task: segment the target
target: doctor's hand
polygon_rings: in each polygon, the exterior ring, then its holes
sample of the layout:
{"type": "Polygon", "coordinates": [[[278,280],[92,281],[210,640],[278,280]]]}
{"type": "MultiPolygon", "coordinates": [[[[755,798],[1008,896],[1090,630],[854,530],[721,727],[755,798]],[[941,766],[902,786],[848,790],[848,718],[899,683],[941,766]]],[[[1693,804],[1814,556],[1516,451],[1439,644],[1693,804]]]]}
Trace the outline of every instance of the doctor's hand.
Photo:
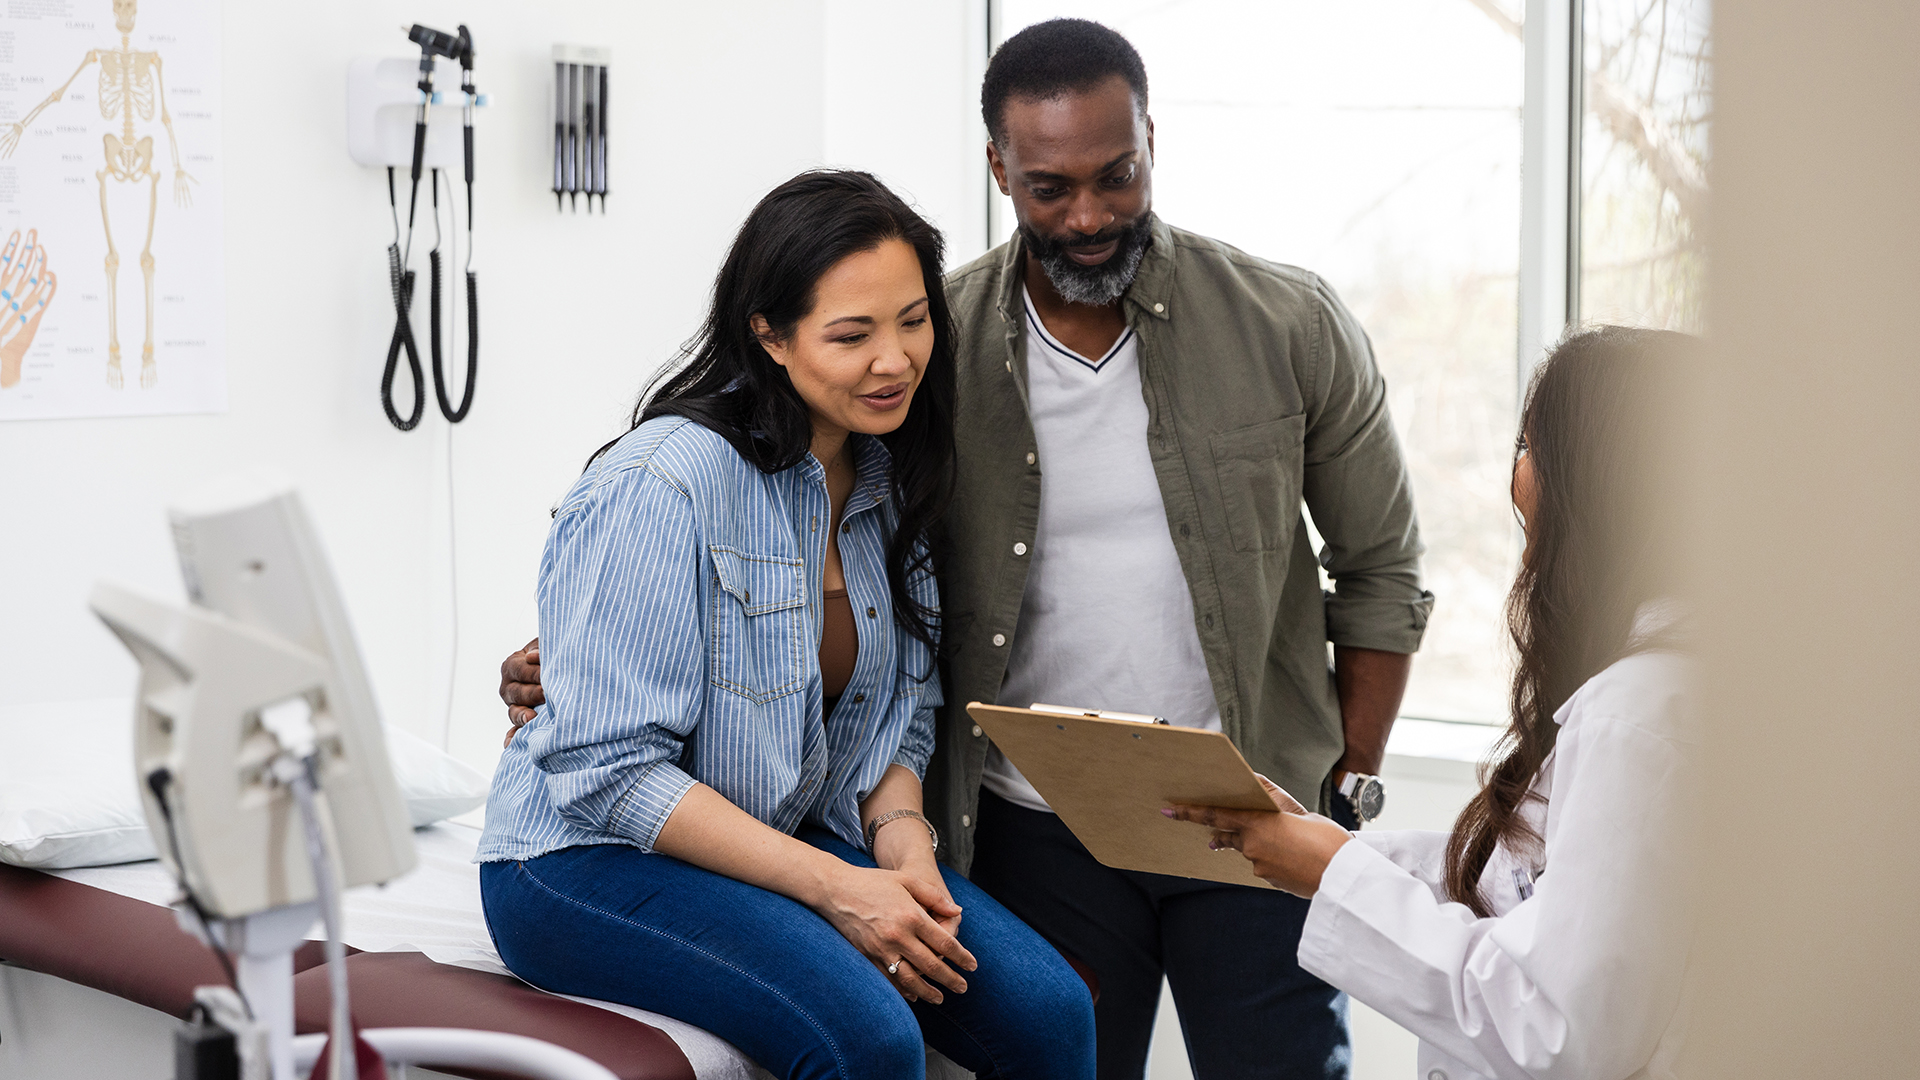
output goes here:
{"type": "Polygon", "coordinates": [[[945,999],[942,990],[963,994],[968,986],[960,971],[975,971],[978,962],[938,920],[957,920],[961,910],[942,885],[937,888],[912,873],[844,865],[829,883],[820,899],[810,905],[879,969],[908,1001],[924,1000],[937,1005],[945,999]]]}
{"type": "Polygon", "coordinates": [[[1353,839],[1350,832],[1326,817],[1307,812],[1303,806],[1263,775],[1259,778],[1276,804],[1277,811],[1239,810],[1219,807],[1179,805],[1162,810],[1167,817],[1203,825],[1213,830],[1208,846],[1217,851],[1236,850],[1252,864],[1255,874],[1283,891],[1309,899],[1317,892],[1325,869],[1339,849],[1353,839]]]}
{"type": "Polygon", "coordinates": [[[535,710],[545,702],[543,687],[540,682],[539,659],[539,642],[536,637],[522,649],[509,655],[501,665],[500,697],[507,704],[510,727],[502,746],[509,745],[519,729],[536,716],[535,710]]]}

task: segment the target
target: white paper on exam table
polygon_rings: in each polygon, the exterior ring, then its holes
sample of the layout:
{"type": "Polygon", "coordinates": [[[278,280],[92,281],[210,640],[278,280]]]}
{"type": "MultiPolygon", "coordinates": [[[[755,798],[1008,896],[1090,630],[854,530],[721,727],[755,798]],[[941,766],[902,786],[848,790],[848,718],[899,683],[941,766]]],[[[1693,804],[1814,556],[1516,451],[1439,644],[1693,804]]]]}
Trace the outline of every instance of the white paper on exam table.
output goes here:
{"type": "MultiPolygon", "coordinates": [[[[472,862],[480,831],[472,827],[446,822],[414,832],[419,864],[415,870],[383,887],[367,886],[346,891],[343,939],[352,947],[370,952],[417,951],[438,963],[509,975],[493,946],[481,907],[476,866],[472,862]]],[[[571,998],[636,1019],[664,1031],[682,1049],[699,1080],[772,1080],[771,1076],[717,1035],[669,1017],[598,999],[571,998]]],[[[158,905],[167,905],[178,893],[172,878],[157,861],[53,871],[55,876],[158,905]]],[[[317,926],[310,938],[317,940],[322,936],[317,926]]]]}

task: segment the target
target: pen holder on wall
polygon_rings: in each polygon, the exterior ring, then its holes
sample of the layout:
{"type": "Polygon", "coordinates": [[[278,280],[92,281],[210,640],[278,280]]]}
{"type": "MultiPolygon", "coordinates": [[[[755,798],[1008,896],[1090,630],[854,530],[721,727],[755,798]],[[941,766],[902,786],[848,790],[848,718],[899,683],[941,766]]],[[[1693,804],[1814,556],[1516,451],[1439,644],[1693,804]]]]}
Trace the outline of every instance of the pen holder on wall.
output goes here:
{"type": "Polygon", "coordinates": [[[570,205],[577,212],[579,196],[585,194],[588,212],[592,211],[594,198],[598,195],[603,215],[608,191],[607,161],[610,48],[589,46],[555,45],[552,50],[553,72],[553,188],[557,210],[570,205]]]}

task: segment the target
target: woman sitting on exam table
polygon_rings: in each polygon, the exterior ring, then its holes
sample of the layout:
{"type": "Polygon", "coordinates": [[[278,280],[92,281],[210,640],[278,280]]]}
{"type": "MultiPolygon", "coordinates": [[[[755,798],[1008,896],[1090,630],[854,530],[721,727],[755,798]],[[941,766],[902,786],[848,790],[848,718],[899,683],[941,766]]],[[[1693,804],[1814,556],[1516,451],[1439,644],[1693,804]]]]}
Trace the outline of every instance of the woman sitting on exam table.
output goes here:
{"type": "Polygon", "coordinates": [[[629,433],[601,450],[557,508],[541,565],[538,594],[545,706],[508,744],[495,778],[479,853],[484,910],[501,958],[516,975],[546,990],[620,1002],[683,1020],[724,1038],[778,1077],[896,1080],[923,1076],[927,1044],[984,1077],[1070,1080],[1094,1076],[1093,1009],[1086,985],[1046,941],[935,858],[937,839],[922,812],[921,777],[934,744],[938,601],[925,543],[952,486],[955,365],[937,231],[867,173],[813,171],[777,187],[746,218],[717,278],[707,320],[682,367],[646,398],[629,433]]]}
{"type": "Polygon", "coordinates": [[[1684,359],[1690,340],[1672,333],[1605,327],[1570,337],[1535,373],[1528,392],[1510,488],[1526,534],[1523,564],[1507,605],[1518,660],[1503,751],[1450,833],[1391,831],[1354,835],[1272,788],[1285,814],[1177,806],[1168,814],[1215,828],[1211,846],[1239,850],[1269,883],[1312,900],[1299,949],[1300,965],[1419,1036],[1422,1080],[1468,1080],[1472,1077],[1575,1077],[1592,1080],[1671,1076],[1681,1026],[1675,1021],[1686,958],[1684,825],[1694,742],[1672,605],[1660,599],[1661,532],[1652,521],[1661,374],[1684,359]]]}

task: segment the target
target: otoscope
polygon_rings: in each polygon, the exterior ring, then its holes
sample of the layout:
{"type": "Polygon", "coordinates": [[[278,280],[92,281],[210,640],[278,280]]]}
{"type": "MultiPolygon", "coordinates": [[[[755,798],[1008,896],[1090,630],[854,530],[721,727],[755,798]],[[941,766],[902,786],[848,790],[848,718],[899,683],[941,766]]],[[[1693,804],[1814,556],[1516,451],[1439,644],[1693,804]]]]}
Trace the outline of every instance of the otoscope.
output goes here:
{"type": "MultiPolygon", "coordinates": [[[[469,337],[467,381],[460,408],[453,409],[445,391],[440,342],[440,264],[438,243],[431,253],[432,370],[439,407],[450,423],[464,419],[471,406],[477,365],[477,278],[471,267],[473,219],[473,112],[475,96],[472,73],[474,51],[471,35],[463,23],[453,35],[417,24],[407,29],[408,39],[421,47],[419,90],[410,174],[411,186],[405,251],[400,246],[393,168],[388,169],[390,203],[394,216],[395,238],[389,247],[390,280],[395,304],[396,324],[382,379],[382,404],[391,423],[403,432],[417,426],[424,408],[423,377],[409,315],[416,273],[407,268],[417,208],[418,188],[423,169],[429,107],[433,104],[432,72],[436,55],[459,61],[462,67],[464,176],[467,188],[468,261],[466,267],[469,337]],[[410,415],[403,420],[392,403],[392,385],[401,351],[405,350],[414,388],[414,403],[410,415]]],[[[436,233],[438,229],[437,206],[438,177],[435,169],[436,233]]]]}

